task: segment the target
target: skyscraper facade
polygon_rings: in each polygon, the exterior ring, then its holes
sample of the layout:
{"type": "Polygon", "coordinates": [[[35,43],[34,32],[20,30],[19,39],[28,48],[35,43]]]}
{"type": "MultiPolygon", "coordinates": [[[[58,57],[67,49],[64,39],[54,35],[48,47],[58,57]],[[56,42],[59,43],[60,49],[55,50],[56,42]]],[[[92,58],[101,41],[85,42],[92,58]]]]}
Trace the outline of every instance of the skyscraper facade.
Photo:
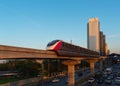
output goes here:
{"type": "Polygon", "coordinates": [[[107,43],[105,43],[105,54],[108,55],[110,51],[109,51],[107,43]]]}
{"type": "Polygon", "coordinates": [[[100,31],[100,55],[102,55],[103,51],[103,32],[100,31]]]}
{"type": "Polygon", "coordinates": [[[105,48],[106,44],[105,35],[104,36],[103,32],[100,31],[100,55],[103,55],[101,56],[105,55],[106,49],[105,48]]]}
{"type": "Polygon", "coordinates": [[[90,18],[89,21],[87,29],[88,27],[88,49],[95,51],[100,52],[100,24],[98,18],[90,18]]]}

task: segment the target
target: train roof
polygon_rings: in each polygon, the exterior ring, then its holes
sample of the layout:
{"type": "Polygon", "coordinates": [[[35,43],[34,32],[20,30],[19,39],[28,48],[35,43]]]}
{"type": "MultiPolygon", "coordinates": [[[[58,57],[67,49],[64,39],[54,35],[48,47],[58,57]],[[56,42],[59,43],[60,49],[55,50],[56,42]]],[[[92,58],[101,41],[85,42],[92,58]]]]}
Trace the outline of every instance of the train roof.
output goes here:
{"type": "Polygon", "coordinates": [[[61,40],[54,40],[50,42],[46,45],[49,46],[50,46],[59,41],[61,40]]]}

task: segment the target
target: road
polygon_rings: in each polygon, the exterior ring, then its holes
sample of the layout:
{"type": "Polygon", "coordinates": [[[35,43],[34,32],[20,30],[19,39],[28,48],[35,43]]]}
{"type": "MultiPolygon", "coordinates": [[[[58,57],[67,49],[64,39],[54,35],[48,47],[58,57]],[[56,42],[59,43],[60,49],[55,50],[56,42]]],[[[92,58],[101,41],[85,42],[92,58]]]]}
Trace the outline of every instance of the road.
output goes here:
{"type": "MultiPolygon", "coordinates": [[[[51,80],[42,82],[41,82],[36,86],[68,86],[68,85],[67,81],[68,83],[68,77],[66,76],[62,77],[60,77],[60,81],[55,83],[51,82],[51,80]]],[[[80,71],[76,72],[75,75],[75,81],[80,80],[82,78],[87,76],[90,72],[88,69],[87,70],[81,71],[80,72],[84,73],[83,74],[82,76],[78,76],[78,72],[80,71]]]]}
{"type": "MultiPolygon", "coordinates": [[[[82,85],[82,86],[120,86],[120,85],[116,85],[114,79],[112,79],[112,83],[110,84],[105,83],[105,79],[104,79],[104,82],[102,84],[100,84],[96,82],[92,84],[91,85],[86,81],[84,85],[82,85]]],[[[120,72],[120,63],[116,64],[112,66],[113,72],[120,72]]],[[[81,86],[81,85],[80,85],[81,86]]]]}
{"type": "Polygon", "coordinates": [[[52,82],[51,81],[51,80],[45,82],[41,82],[36,86],[67,86],[66,79],[67,81],[67,77],[61,77],[59,82],[54,83],[52,82]]]}
{"type": "MultiPolygon", "coordinates": [[[[50,81],[52,80],[40,82],[37,86],[68,86],[68,82],[67,84],[68,80],[68,77],[66,76],[62,77],[60,77],[60,82],[54,83],[50,81]]],[[[77,81],[83,78],[88,76],[90,74],[90,70],[88,68],[86,69],[81,71],[80,69],[80,71],[76,71],[75,76],[75,81],[77,81]],[[78,76],[78,73],[81,72],[84,74],[82,76],[78,76]]],[[[97,71],[99,69],[94,70],[97,71]]]]}

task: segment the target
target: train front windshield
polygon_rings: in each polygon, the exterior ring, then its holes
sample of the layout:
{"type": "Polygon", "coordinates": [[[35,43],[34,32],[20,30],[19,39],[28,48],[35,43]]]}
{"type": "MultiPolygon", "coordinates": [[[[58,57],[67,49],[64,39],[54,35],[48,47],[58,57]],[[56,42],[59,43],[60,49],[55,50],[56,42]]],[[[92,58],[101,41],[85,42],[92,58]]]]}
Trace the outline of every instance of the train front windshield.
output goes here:
{"type": "Polygon", "coordinates": [[[47,47],[48,47],[55,44],[57,42],[61,40],[53,40],[52,42],[48,43],[47,47]]]}

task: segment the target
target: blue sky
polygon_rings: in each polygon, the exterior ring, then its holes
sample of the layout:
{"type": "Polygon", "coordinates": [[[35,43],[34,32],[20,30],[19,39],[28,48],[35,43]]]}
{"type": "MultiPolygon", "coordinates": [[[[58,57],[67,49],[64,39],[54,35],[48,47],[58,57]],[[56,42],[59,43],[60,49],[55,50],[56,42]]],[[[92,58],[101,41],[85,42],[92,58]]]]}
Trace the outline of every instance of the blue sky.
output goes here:
{"type": "Polygon", "coordinates": [[[113,52],[120,53],[120,28],[119,30],[120,24],[120,0],[0,0],[0,44],[2,45],[6,45],[24,47],[41,49],[45,49],[48,42],[49,42],[55,39],[61,39],[67,42],[71,42],[69,41],[72,40],[74,44],[84,47],[87,47],[87,25],[89,18],[91,18],[98,17],[100,22],[100,27],[101,31],[103,31],[106,36],[106,42],[107,42],[110,49],[111,53],[113,52]]]}

